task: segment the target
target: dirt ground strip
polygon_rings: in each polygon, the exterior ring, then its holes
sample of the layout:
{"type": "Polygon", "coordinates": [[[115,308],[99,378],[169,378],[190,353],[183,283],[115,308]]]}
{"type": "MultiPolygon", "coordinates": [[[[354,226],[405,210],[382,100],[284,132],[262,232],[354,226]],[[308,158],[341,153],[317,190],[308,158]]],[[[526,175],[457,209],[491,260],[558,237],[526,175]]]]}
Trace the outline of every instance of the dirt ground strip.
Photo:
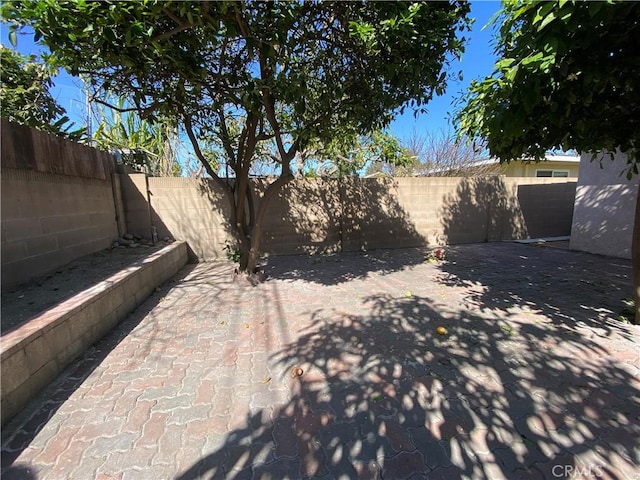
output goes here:
{"type": "Polygon", "coordinates": [[[1,296],[1,309],[0,313],[2,334],[7,333],[36,315],[86,289],[91,287],[119,271],[132,265],[165,246],[163,243],[153,246],[145,246],[141,245],[135,248],[123,247],[103,250],[80,258],[45,275],[40,276],[7,292],[3,292],[1,296]]]}

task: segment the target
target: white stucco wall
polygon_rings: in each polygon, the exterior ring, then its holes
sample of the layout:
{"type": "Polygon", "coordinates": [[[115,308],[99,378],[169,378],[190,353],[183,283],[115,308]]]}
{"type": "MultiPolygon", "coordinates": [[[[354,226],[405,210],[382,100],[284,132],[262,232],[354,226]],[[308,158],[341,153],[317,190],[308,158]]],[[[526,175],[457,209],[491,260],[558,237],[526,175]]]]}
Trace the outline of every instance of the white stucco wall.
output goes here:
{"type": "Polygon", "coordinates": [[[592,161],[592,154],[583,154],[581,158],[580,170],[576,192],[570,244],[571,249],[624,258],[631,258],[632,233],[638,186],[639,182],[638,175],[629,180],[623,172],[627,162],[626,155],[617,154],[612,162],[607,155],[603,158],[597,157],[592,161]]]}

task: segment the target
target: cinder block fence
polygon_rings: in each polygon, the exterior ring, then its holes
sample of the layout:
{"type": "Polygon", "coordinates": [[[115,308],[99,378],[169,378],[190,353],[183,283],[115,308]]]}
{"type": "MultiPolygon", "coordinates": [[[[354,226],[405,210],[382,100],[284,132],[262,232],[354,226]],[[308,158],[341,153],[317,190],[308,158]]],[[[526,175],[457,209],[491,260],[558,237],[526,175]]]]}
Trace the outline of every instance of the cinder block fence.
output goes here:
{"type": "MultiPolygon", "coordinates": [[[[287,185],[270,203],[264,225],[262,252],[275,254],[312,253],[384,248],[399,248],[560,236],[568,236],[571,231],[576,182],[560,178],[512,178],[496,177],[458,178],[436,177],[369,179],[354,178],[336,179],[299,179],[287,185]]],[[[135,209],[132,215],[127,211],[129,229],[142,236],[154,226],[161,237],[166,235],[185,240],[199,259],[208,260],[224,257],[223,246],[231,236],[226,221],[229,209],[225,197],[212,180],[186,178],[147,178],[142,174],[121,177],[124,204],[135,209]]],[[[265,184],[257,180],[254,188],[259,195],[265,184]]]]}
{"type": "MultiPolygon", "coordinates": [[[[224,196],[215,183],[207,179],[147,177],[143,174],[117,174],[114,157],[106,153],[3,120],[2,128],[2,288],[6,289],[86,254],[108,247],[112,240],[126,231],[150,239],[154,228],[160,238],[167,236],[187,241],[190,249],[201,261],[224,257],[223,246],[231,237],[226,220],[229,208],[224,196]]],[[[511,178],[494,176],[473,178],[432,177],[372,179],[300,179],[288,184],[270,204],[265,221],[262,251],[275,254],[342,251],[465,243],[570,235],[576,182],[561,178],[511,178]]],[[[256,180],[254,185],[257,196],[264,189],[264,181],[256,180]]]]}
{"type": "Polygon", "coordinates": [[[115,158],[107,153],[56,137],[34,129],[15,124],[3,118],[1,125],[1,206],[2,288],[5,290],[41,274],[48,272],[81,256],[109,247],[113,239],[118,237],[118,223],[114,195],[114,182],[115,158]]]}

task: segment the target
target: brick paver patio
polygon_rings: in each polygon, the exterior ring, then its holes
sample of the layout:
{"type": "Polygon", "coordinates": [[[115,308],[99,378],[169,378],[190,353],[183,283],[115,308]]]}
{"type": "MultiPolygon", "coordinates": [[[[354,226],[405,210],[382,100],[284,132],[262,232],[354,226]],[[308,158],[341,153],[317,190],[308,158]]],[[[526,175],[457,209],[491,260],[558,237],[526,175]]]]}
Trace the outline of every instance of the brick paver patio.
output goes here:
{"type": "Polygon", "coordinates": [[[11,425],[3,430],[2,479],[167,479],[424,478],[627,478],[640,479],[640,328],[613,321],[623,308],[621,300],[630,296],[630,261],[527,245],[498,243],[452,247],[446,263],[428,263],[419,249],[328,256],[272,258],[267,268],[270,279],[256,287],[232,285],[229,264],[191,265],[147,301],[110,336],[86,353],[11,425]],[[302,376],[292,377],[294,366],[303,370],[302,376]],[[435,333],[438,326],[447,328],[446,336],[435,333]]]}

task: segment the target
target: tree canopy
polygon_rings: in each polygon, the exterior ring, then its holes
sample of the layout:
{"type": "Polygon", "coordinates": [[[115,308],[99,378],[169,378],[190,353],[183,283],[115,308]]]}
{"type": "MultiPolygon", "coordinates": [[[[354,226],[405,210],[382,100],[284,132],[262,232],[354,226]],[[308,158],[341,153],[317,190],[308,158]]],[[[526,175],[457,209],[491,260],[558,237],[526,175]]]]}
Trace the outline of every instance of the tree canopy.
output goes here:
{"type": "Polygon", "coordinates": [[[303,164],[308,164],[307,160],[311,160],[315,167],[313,173],[319,176],[336,177],[350,176],[369,171],[371,165],[392,165],[402,167],[411,164],[414,160],[407,150],[402,147],[399,139],[388,131],[377,130],[365,135],[359,135],[353,138],[347,137],[338,137],[328,144],[313,143],[301,153],[303,164]]]}
{"type": "Polygon", "coordinates": [[[78,139],[83,135],[84,129],[73,129],[63,107],[58,104],[49,91],[52,85],[52,77],[56,72],[42,62],[37,61],[35,57],[22,55],[10,48],[0,45],[0,94],[1,116],[5,117],[20,124],[30,126],[57,135],[64,136],[74,139],[78,139]]]}
{"type": "Polygon", "coordinates": [[[313,142],[331,143],[336,138],[352,138],[384,127],[404,108],[424,109],[430,98],[445,91],[449,59],[462,54],[469,4],[460,1],[442,2],[171,2],[155,0],[140,2],[31,0],[19,3],[5,2],[2,17],[19,25],[31,25],[38,39],[49,47],[57,64],[90,78],[98,102],[106,90],[127,98],[143,118],[161,115],[180,121],[205,169],[226,193],[232,207],[230,222],[242,254],[241,268],[252,270],[260,242],[261,226],[268,200],[293,177],[292,166],[295,156],[313,142]],[[280,173],[256,202],[248,175],[262,142],[273,142],[280,173]],[[202,153],[198,141],[209,136],[218,139],[235,181],[221,179],[202,153]]]}
{"type": "Polygon", "coordinates": [[[629,175],[638,172],[635,152],[640,138],[640,85],[637,74],[640,64],[640,2],[587,2],[575,1],[541,2],[506,0],[496,21],[499,27],[496,48],[499,59],[491,76],[471,85],[465,105],[458,115],[460,132],[468,136],[485,138],[491,155],[506,161],[521,158],[543,159],[546,150],[556,149],[589,152],[615,152],[618,148],[630,154],[629,175]]]}

